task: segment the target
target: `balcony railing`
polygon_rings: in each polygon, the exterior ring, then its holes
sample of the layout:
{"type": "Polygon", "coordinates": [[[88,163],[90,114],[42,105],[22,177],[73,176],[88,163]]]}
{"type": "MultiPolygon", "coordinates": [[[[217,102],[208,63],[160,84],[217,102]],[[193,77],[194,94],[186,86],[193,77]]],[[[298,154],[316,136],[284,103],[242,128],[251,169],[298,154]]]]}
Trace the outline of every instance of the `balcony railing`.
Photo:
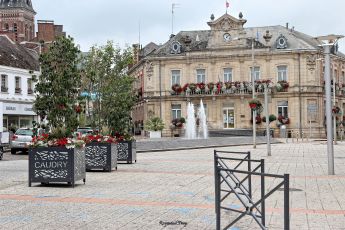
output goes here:
{"type": "Polygon", "coordinates": [[[1,92],[4,93],[8,93],[8,88],[4,86],[1,86],[1,92]]]}
{"type": "Polygon", "coordinates": [[[22,92],[21,88],[15,88],[15,92],[16,94],[20,94],[22,92]]]}

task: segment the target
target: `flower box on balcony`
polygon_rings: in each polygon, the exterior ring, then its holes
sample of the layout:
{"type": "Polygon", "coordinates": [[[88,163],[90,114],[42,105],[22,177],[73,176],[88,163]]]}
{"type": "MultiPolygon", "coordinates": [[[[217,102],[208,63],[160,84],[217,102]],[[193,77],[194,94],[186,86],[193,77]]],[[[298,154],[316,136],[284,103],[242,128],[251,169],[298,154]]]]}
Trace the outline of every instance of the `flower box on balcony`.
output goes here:
{"type": "Polygon", "coordinates": [[[1,88],[1,92],[6,93],[8,92],[8,88],[3,86],[1,88]]]}

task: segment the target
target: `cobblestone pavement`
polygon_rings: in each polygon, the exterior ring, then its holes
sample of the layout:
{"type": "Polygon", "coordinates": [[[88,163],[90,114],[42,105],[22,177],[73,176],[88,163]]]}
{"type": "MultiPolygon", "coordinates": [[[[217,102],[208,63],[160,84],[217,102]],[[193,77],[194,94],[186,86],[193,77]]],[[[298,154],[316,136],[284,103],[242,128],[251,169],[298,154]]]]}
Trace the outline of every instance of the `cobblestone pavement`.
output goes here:
{"type": "MultiPolygon", "coordinates": [[[[145,153],[138,154],[138,162],[132,165],[120,164],[117,171],[111,173],[95,172],[88,172],[86,186],[80,182],[73,188],[63,185],[55,185],[43,186],[35,184],[30,189],[27,184],[27,160],[10,160],[0,161],[0,229],[158,229],[215,229],[213,149],[197,149],[191,150],[145,153]],[[174,225],[164,225],[170,223],[174,225]]],[[[337,176],[327,176],[327,159],[325,143],[314,142],[312,143],[294,143],[272,145],[272,157],[266,157],[266,145],[258,145],[256,150],[249,146],[241,146],[218,148],[219,150],[242,151],[251,151],[254,159],[265,159],[266,166],[266,172],[279,174],[290,173],[290,187],[294,189],[290,193],[291,221],[291,229],[344,229],[345,223],[345,143],[341,143],[335,146],[335,168],[337,176]]],[[[266,204],[267,210],[266,220],[270,229],[283,229],[283,191],[277,191],[268,200],[266,204]]],[[[232,229],[258,229],[256,224],[249,216],[236,223],[232,229]]],[[[236,217],[229,213],[223,213],[223,223],[225,224],[236,217]]],[[[266,191],[279,182],[276,180],[266,180],[266,191]]],[[[234,200],[228,204],[234,207],[241,208],[238,202],[234,200]]],[[[253,177],[254,184],[258,184],[261,179],[253,177]]],[[[254,187],[254,197],[259,191],[259,187],[254,187]]]]}

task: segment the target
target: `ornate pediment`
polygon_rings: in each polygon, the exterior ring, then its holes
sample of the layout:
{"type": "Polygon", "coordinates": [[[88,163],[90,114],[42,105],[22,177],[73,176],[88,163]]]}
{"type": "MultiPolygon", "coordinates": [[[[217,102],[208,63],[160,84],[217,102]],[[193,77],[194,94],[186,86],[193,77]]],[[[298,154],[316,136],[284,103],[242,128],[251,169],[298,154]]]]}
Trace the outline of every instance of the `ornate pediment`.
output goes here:
{"type": "Polygon", "coordinates": [[[225,14],[223,16],[218,19],[214,21],[208,22],[208,24],[211,28],[211,30],[216,30],[227,31],[239,29],[242,29],[244,24],[246,23],[246,20],[241,18],[239,19],[237,19],[231,15],[225,14]]]}

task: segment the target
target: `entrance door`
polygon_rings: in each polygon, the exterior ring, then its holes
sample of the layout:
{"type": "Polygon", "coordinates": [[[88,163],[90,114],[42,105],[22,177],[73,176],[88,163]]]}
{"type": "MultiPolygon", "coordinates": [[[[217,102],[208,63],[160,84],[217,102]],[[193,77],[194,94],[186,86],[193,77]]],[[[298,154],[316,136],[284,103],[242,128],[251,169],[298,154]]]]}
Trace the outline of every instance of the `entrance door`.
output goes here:
{"type": "Polygon", "coordinates": [[[234,108],[223,108],[223,128],[226,129],[231,129],[235,128],[234,121],[235,123],[234,108]]]}

